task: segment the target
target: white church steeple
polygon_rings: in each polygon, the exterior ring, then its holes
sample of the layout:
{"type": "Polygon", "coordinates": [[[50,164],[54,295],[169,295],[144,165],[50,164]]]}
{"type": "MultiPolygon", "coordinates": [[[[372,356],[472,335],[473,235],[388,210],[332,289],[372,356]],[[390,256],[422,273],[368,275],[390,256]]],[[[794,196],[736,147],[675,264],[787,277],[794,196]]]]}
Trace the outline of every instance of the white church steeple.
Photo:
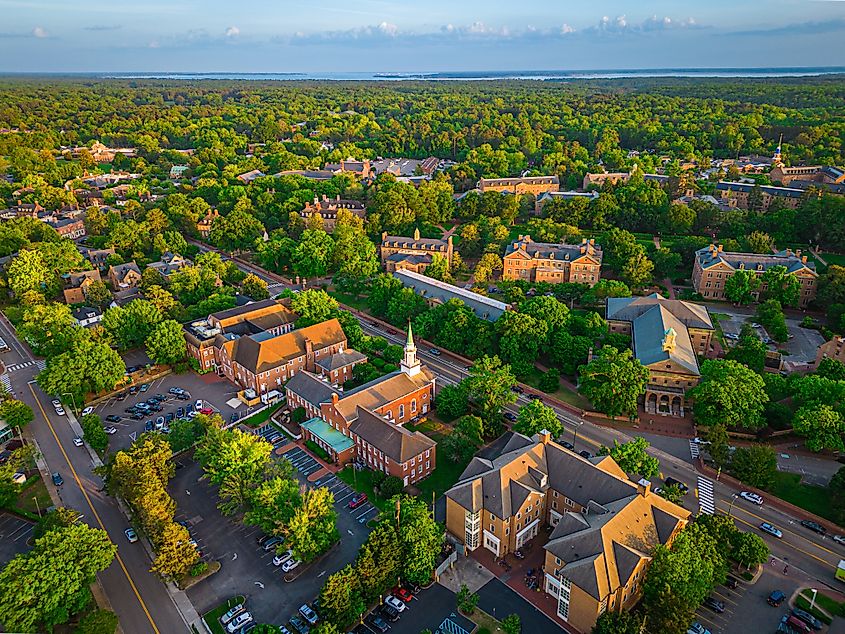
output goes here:
{"type": "Polygon", "coordinates": [[[400,365],[401,370],[409,376],[416,376],[421,370],[421,366],[416,354],[417,350],[414,342],[411,324],[409,320],[407,341],[404,350],[404,357],[400,365]]]}

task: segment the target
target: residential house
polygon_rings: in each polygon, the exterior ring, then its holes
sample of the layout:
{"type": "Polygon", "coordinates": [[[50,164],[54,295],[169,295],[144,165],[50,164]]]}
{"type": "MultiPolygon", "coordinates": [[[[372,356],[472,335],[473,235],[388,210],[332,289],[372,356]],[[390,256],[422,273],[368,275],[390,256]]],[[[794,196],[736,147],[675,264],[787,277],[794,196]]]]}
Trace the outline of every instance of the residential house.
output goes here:
{"type": "Polygon", "coordinates": [[[99,269],[104,269],[107,265],[108,258],[116,253],[114,248],[98,249],[92,249],[84,247],[80,247],[80,253],[87,258],[93,267],[99,269]]]}
{"type": "Polygon", "coordinates": [[[547,192],[555,192],[559,191],[559,178],[556,176],[534,176],[530,177],[479,179],[477,187],[480,192],[493,191],[517,195],[530,194],[537,196],[547,192]]]}
{"type": "Polygon", "coordinates": [[[367,356],[353,349],[348,349],[327,357],[323,357],[315,362],[316,371],[319,376],[325,378],[333,385],[342,385],[352,378],[354,367],[359,364],[367,362],[367,356]]]}
{"type": "Polygon", "coordinates": [[[214,222],[220,215],[216,208],[211,208],[204,217],[197,222],[197,231],[203,239],[208,238],[211,229],[214,222]]]}
{"type": "Polygon", "coordinates": [[[789,187],[795,181],[805,181],[823,184],[841,184],[845,183],[845,171],[841,168],[830,166],[800,166],[788,167],[779,162],[769,173],[770,178],[772,182],[779,183],[785,187],[789,187]]]}
{"type": "Polygon", "coordinates": [[[659,544],[669,546],[690,519],[690,512],[653,493],[647,480],[632,482],[610,456],[600,456],[588,460],[554,442],[547,431],[530,438],[513,433],[498,456],[473,458],[457,482],[446,494],[446,528],[469,552],[484,548],[500,559],[527,545],[533,539],[542,539],[545,557],[541,570],[541,590],[555,600],[552,615],[564,621],[577,631],[590,632],[600,614],[630,609],[639,599],[653,550],[659,544]],[[552,527],[549,536],[542,527],[552,527]]]}
{"type": "MultiPolygon", "coordinates": [[[[692,274],[693,288],[706,299],[727,300],[725,293],[725,283],[737,270],[750,270],[760,277],[770,268],[777,266],[784,266],[789,273],[797,278],[801,286],[799,305],[805,308],[815,297],[817,288],[818,276],[814,263],[798,250],[787,249],[776,253],[760,254],[733,252],[724,252],[722,246],[712,244],[697,251],[692,274]]],[[[754,293],[757,297],[766,290],[765,283],[754,293]]]]}
{"type": "Polygon", "coordinates": [[[369,159],[357,160],[350,157],[342,160],[338,163],[326,164],[324,170],[334,174],[349,173],[353,174],[362,180],[368,180],[374,177],[374,173],[372,169],[369,159]]]}
{"type": "Polygon", "coordinates": [[[182,178],[183,176],[190,168],[188,165],[173,165],[170,170],[169,175],[170,180],[177,180],[182,178]]]}
{"type": "Polygon", "coordinates": [[[366,208],[363,202],[354,200],[341,199],[339,195],[334,199],[330,199],[323,194],[322,201],[315,196],[313,203],[307,203],[303,210],[299,212],[301,217],[307,221],[314,216],[318,216],[322,219],[323,225],[323,229],[328,233],[332,233],[335,227],[338,213],[343,209],[364,220],[366,216],[366,208]]]}
{"type": "Polygon", "coordinates": [[[649,371],[649,378],[644,397],[645,412],[684,416],[687,407],[685,393],[700,382],[699,356],[704,356],[709,348],[714,327],[707,308],[701,305],[679,300],[667,299],[657,293],[643,297],[619,298],[607,298],[606,316],[610,333],[620,333],[631,337],[634,355],[649,371]]]}
{"type": "Polygon", "coordinates": [[[80,304],[86,301],[89,287],[95,282],[102,282],[99,269],[77,272],[72,272],[62,275],[63,293],[66,304],[80,304]]]}
{"type": "Polygon", "coordinates": [[[87,327],[94,325],[102,321],[103,315],[102,311],[98,307],[82,306],[72,311],[72,314],[74,321],[78,326],[87,327]]]}
{"type": "Polygon", "coordinates": [[[382,264],[388,273],[392,273],[405,267],[421,274],[431,263],[433,254],[438,254],[445,258],[451,268],[453,249],[452,235],[445,240],[439,239],[421,238],[419,229],[415,229],[413,237],[391,236],[383,231],[380,251],[382,264]]]}
{"type": "Polygon", "coordinates": [[[430,305],[434,306],[445,303],[453,299],[460,301],[478,317],[494,323],[509,308],[508,304],[502,302],[454,285],[443,282],[406,268],[395,270],[393,275],[402,282],[405,287],[410,288],[425,299],[430,305]]]}
{"type": "Polygon", "coordinates": [[[123,290],[137,286],[142,279],[142,275],[140,269],[134,261],[122,264],[110,266],[108,272],[108,278],[114,291],[123,290]]]}
{"type": "Polygon", "coordinates": [[[534,242],[529,235],[520,235],[516,241],[507,246],[503,262],[502,280],[523,280],[531,282],[543,282],[554,283],[575,282],[594,285],[600,280],[603,249],[591,239],[585,239],[579,244],[572,245],[564,243],[558,244],[534,242]]]}
{"type": "Polygon", "coordinates": [[[172,274],[186,266],[192,266],[193,262],[189,259],[177,253],[166,252],[162,256],[160,261],[154,262],[146,266],[159,272],[165,280],[169,279],[172,274]]]}
{"type": "Polygon", "coordinates": [[[61,237],[73,240],[84,237],[86,233],[84,222],[81,218],[60,218],[46,223],[54,228],[61,237]]]}

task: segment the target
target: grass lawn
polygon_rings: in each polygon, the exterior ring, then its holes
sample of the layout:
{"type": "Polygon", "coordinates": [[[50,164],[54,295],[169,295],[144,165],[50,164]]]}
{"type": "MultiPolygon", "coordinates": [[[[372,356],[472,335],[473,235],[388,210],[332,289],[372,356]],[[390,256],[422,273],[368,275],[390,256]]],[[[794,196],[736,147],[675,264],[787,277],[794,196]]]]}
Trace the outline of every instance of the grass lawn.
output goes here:
{"type": "MultiPolygon", "coordinates": [[[[578,393],[561,385],[560,389],[548,394],[557,399],[582,409],[590,409],[591,405],[587,399],[578,393]]],[[[539,383],[543,373],[535,367],[527,377],[523,377],[522,382],[539,390],[539,383]]]]}
{"type": "MultiPolygon", "coordinates": [[[[845,254],[822,252],[821,257],[830,265],[845,266],[845,254]]],[[[808,256],[812,257],[808,250],[808,256]]]]}
{"type": "Polygon", "coordinates": [[[476,607],[473,613],[468,618],[478,625],[478,633],[485,631],[492,633],[502,631],[500,627],[500,622],[490,615],[476,607]]]}
{"type": "Polygon", "coordinates": [[[354,308],[360,311],[366,312],[368,308],[366,301],[366,297],[354,296],[350,294],[337,291],[330,291],[329,295],[335,298],[340,303],[354,308]]]}
{"type": "Polygon", "coordinates": [[[800,474],[778,472],[774,486],[768,490],[778,497],[810,512],[830,520],[835,521],[831,512],[832,505],[829,492],[824,488],[800,483],[800,474]]]}
{"type": "Polygon", "coordinates": [[[39,508],[42,514],[53,504],[45,484],[39,474],[30,478],[22,489],[15,506],[19,509],[37,516],[39,508]],[[34,499],[32,498],[37,498],[37,506],[34,499]]]}
{"type": "Polygon", "coordinates": [[[724,334],[720,324],[720,320],[730,320],[730,316],[725,314],[711,312],[710,315],[713,322],[716,333],[717,338],[725,349],[727,346],[724,336],[724,334]]]}
{"type": "Polygon", "coordinates": [[[245,420],[243,423],[250,427],[256,428],[267,422],[272,414],[280,408],[284,403],[280,402],[245,420]]]}
{"type": "MultiPolygon", "coordinates": [[[[818,593],[815,600],[815,605],[820,607],[825,610],[830,614],[836,616],[845,616],[845,603],[841,604],[829,597],[821,593],[818,593]]],[[[796,606],[802,609],[809,611],[809,605],[812,598],[812,592],[809,590],[803,590],[800,595],[796,598],[796,606]]],[[[830,624],[832,620],[814,608],[811,612],[824,623],[830,624]]]]}
{"type": "Polygon", "coordinates": [[[373,483],[373,478],[374,472],[368,469],[360,470],[355,470],[352,466],[347,466],[336,474],[342,481],[351,486],[356,491],[366,493],[371,503],[383,512],[386,507],[387,501],[375,494],[373,483]]]}
{"type": "Polygon", "coordinates": [[[226,634],[220,622],[220,617],[228,611],[232,607],[245,601],[244,596],[237,596],[228,600],[222,604],[203,615],[203,619],[213,634],[226,634]]]}

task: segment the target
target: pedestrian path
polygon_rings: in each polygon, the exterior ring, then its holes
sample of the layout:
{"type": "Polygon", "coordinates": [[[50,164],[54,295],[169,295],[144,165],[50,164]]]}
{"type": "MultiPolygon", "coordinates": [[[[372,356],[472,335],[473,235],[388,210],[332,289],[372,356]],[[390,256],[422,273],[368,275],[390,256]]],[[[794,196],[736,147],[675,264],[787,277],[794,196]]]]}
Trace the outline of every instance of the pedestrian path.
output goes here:
{"type": "Polygon", "coordinates": [[[29,367],[33,365],[37,366],[39,371],[44,370],[46,366],[46,361],[42,359],[39,359],[11,365],[6,368],[8,374],[29,367]]]}
{"type": "Polygon", "coordinates": [[[699,476],[698,479],[698,493],[700,513],[713,515],[715,512],[715,508],[713,488],[713,482],[706,478],[699,476]]]}
{"type": "Polygon", "coordinates": [[[690,452],[692,459],[694,460],[698,459],[700,454],[699,447],[698,443],[694,442],[693,440],[689,440],[689,444],[690,452]]]}

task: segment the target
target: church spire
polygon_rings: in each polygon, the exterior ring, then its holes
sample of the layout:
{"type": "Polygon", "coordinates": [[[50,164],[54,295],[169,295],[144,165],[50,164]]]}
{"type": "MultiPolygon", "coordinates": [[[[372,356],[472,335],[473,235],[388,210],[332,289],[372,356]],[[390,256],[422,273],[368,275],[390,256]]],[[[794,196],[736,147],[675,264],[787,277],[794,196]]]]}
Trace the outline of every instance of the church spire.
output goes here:
{"type": "Polygon", "coordinates": [[[416,354],[417,350],[414,342],[411,323],[409,319],[407,342],[404,349],[404,357],[400,365],[401,370],[409,376],[414,376],[420,372],[421,366],[416,354]]]}

